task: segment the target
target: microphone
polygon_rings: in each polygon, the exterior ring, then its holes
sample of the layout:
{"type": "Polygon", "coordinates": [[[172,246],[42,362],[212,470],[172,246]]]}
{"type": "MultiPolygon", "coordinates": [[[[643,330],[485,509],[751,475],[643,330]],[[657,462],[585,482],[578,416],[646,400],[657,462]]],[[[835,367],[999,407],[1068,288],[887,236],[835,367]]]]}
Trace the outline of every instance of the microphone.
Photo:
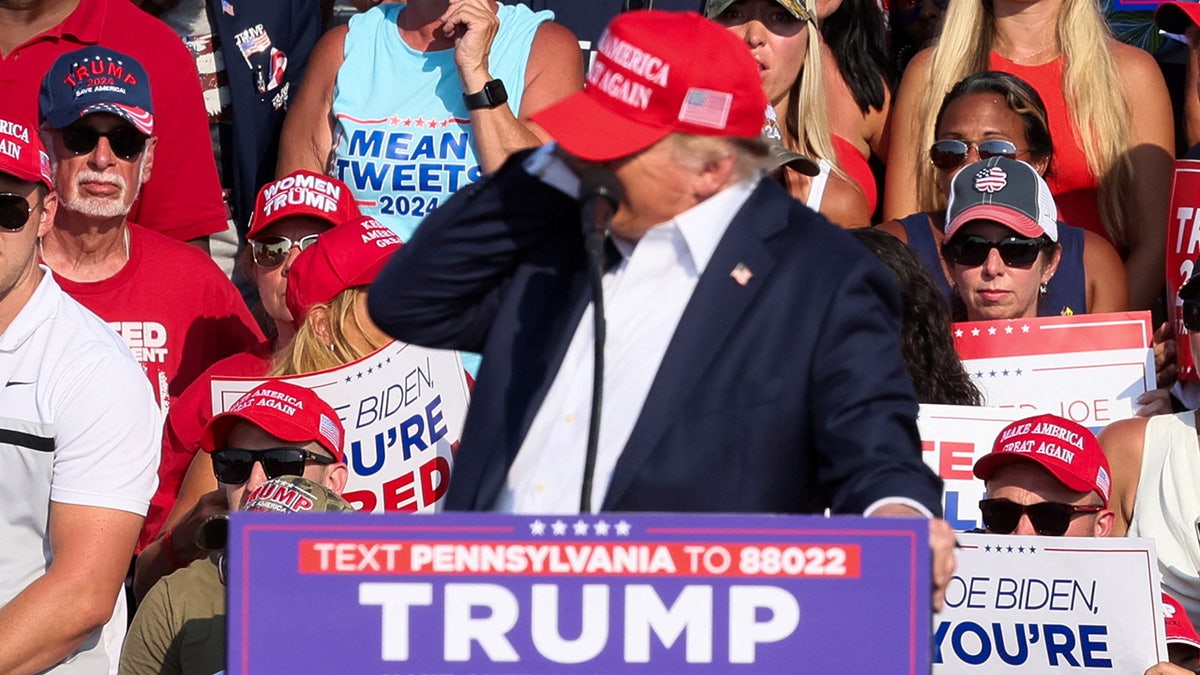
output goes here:
{"type": "Polygon", "coordinates": [[[593,386],[585,463],[580,498],[580,513],[590,513],[593,488],[593,476],[596,462],[602,398],[604,345],[606,337],[602,279],[605,266],[604,242],[612,218],[624,194],[623,188],[615,175],[608,169],[598,166],[587,169],[580,174],[580,200],[581,222],[589,263],[589,278],[593,299],[594,321],[593,386]]]}

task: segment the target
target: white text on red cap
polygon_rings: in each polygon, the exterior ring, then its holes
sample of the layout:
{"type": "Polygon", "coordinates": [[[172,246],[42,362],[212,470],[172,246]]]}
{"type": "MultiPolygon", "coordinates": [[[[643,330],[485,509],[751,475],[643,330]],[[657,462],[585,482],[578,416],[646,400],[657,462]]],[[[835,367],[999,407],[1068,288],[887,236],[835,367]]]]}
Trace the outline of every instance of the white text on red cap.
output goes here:
{"type": "MultiPolygon", "coordinates": [[[[633,72],[638,76],[666,88],[669,78],[670,66],[661,59],[606,33],[601,38],[598,49],[605,58],[633,72]]],[[[647,85],[628,79],[621,73],[609,69],[603,60],[597,60],[590,70],[588,80],[590,84],[609,96],[641,110],[647,110],[653,92],[647,85]]]]}
{"type": "Polygon", "coordinates": [[[237,412],[252,407],[271,407],[293,417],[298,410],[302,410],[305,406],[300,399],[274,390],[258,391],[256,396],[248,400],[241,399],[231,407],[230,412],[237,412]]]}
{"type": "Polygon", "coordinates": [[[337,212],[342,188],[331,181],[310,175],[296,175],[283,178],[267,186],[264,190],[264,215],[269,216],[276,210],[290,204],[295,205],[307,205],[329,213],[337,212]]]}
{"type": "MultiPolygon", "coordinates": [[[[26,144],[29,142],[29,131],[25,126],[5,120],[0,120],[0,134],[15,138],[26,144]]],[[[5,139],[0,139],[0,152],[9,157],[19,160],[21,159],[22,146],[11,140],[5,139]]]]}

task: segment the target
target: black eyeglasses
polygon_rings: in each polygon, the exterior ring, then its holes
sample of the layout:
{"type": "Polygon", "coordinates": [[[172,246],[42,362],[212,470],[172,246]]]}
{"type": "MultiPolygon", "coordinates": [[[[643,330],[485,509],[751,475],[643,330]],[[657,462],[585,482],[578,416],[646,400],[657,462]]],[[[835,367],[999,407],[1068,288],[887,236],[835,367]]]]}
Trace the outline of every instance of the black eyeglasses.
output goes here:
{"type": "Polygon", "coordinates": [[[984,160],[994,157],[1016,158],[1019,151],[1011,141],[997,139],[987,140],[977,143],[969,143],[954,139],[945,139],[934,142],[929,151],[931,161],[937,169],[948,170],[956,168],[963,164],[971,148],[976,148],[980,160],[984,160]]]}
{"type": "Polygon", "coordinates": [[[239,485],[246,482],[250,476],[255,463],[261,463],[267,479],[288,475],[293,476],[302,476],[307,462],[311,461],[320,465],[328,465],[337,462],[335,458],[294,447],[278,447],[260,450],[251,450],[236,448],[226,448],[215,450],[212,454],[213,471],[220,484],[239,485]]]}
{"type": "Polygon", "coordinates": [[[995,242],[978,235],[967,235],[956,237],[942,246],[943,256],[951,262],[969,267],[977,267],[985,262],[993,248],[999,252],[1002,260],[1008,267],[1029,267],[1036,261],[1042,246],[1042,239],[1013,236],[1009,236],[995,242]]]}
{"type": "Polygon", "coordinates": [[[270,236],[258,238],[251,241],[252,247],[252,254],[254,262],[261,267],[268,268],[275,268],[284,262],[293,247],[298,247],[302,251],[317,241],[319,234],[311,234],[296,240],[281,236],[270,236]]]}
{"type": "Polygon", "coordinates": [[[1185,328],[1190,332],[1200,332],[1200,299],[1189,299],[1183,301],[1182,320],[1185,328]]]}
{"type": "Polygon", "coordinates": [[[33,208],[25,197],[12,193],[0,193],[0,228],[10,232],[20,232],[28,221],[33,208]]]}
{"type": "Polygon", "coordinates": [[[123,124],[107,132],[103,132],[78,122],[68,126],[62,130],[62,140],[66,149],[78,155],[90,153],[96,148],[101,137],[107,138],[111,151],[123,159],[128,160],[135,158],[143,152],[148,138],[132,126],[123,124]]]}
{"type": "Polygon", "coordinates": [[[983,523],[988,532],[999,534],[1010,534],[1016,530],[1022,515],[1028,515],[1030,522],[1037,533],[1044,536],[1063,536],[1076,515],[1101,512],[1105,507],[1099,505],[1083,506],[1054,502],[1043,502],[1026,505],[1016,503],[1006,499],[984,499],[979,502],[983,523]]]}

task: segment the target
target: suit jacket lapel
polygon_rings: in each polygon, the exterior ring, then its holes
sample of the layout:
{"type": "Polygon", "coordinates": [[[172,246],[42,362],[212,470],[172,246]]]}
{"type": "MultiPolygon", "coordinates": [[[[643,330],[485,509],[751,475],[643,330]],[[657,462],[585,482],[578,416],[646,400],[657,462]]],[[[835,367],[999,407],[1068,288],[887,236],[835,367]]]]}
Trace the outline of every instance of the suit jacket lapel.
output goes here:
{"type": "Polygon", "coordinates": [[[793,203],[771,179],[765,178],[731,222],[699,280],[671,340],[631,435],[615,467],[602,509],[611,510],[629,486],[641,465],[678,414],[679,409],[711,362],[716,358],[773,269],[776,259],[764,242],[765,237],[787,224],[786,211],[793,203]],[[752,274],[743,285],[731,273],[740,266],[752,274]]]}

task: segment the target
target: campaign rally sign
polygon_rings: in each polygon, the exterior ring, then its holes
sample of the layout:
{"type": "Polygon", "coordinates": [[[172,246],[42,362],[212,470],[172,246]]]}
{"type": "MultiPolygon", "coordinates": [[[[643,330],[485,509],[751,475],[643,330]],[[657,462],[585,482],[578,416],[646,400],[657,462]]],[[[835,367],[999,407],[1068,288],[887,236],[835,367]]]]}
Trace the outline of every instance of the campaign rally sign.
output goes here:
{"type": "MultiPolygon", "coordinates": [[[[455,451],[460,439],[469,400],[468,384],[458,353],[393,342],[373,354],[339,368],[281,379],[311,389],[337,410],[346,431],[345,448],[350,476],[343,496],[360,511],[434,511],[447,488],[455,451]]],[[[212,401],[214,413],[227,410],[241,395],[258,385],[263,379],[212,379],[212,401]]]]}
{"type": "Polygon", "coordinates": [[[841,673],[928,674],[930,666],[930,558],[927,520],[859,517],[602,514],[551,516],[443,513],[431,519],[347,513],[307,515],[236,512],[231,514],[228,579],[228,673],[539,673],[790,672],[841,673]],[[297,649],[296,645],[320,645],[320,649],[297,649]]]}
{"type": "Polygon", "coordinates": [[[987,406],[1019,408],[1055,414],[1091,428],[1100,428],[1113,421],[1133,417],[1137,397],[1156,386],[1150,312],[1125,312],[957,323],[952,326],[956,348],[971,379],[981,389],[987,406]]]}
{"type": "Polygon", "coordinates": [[[1080,672],[1126,674],[1139,673],[1167,658],[1159,572],[1152,539],[1129,538],[1035,537],[1001,535],[959,534],[956,571],[947,589],[945,610],[934,617],[934,675],[1080,672]]]}
{"type": "Polygon", "coordinates": [[[1182,321],[1182,302],[1178,296],[1179,289],[1194,271],[1194,265],[1200,252],[1200,160],[1176,160],[1174,182],[1170,205],[1167,236],[1166,283],[1170,316],[1176,331],[1177,361],[1180,379],[1199,380],[1187,332],[1182,321]]]}
{"type": "Polygon", "coordinates": [[[1041,412],[1020,408],[996,408],[922,404],[919,411],[918,426],[921,439],[923,460],[945,481],[943,502],[945,518],[955,530],[970,530],[980,526],[979,500],[984,497],[984,482],[974,477],[972,469],[977,460],[991,451],[994,440],[1003,428],[1012,422],[1035,415],[1041,412]]]}

